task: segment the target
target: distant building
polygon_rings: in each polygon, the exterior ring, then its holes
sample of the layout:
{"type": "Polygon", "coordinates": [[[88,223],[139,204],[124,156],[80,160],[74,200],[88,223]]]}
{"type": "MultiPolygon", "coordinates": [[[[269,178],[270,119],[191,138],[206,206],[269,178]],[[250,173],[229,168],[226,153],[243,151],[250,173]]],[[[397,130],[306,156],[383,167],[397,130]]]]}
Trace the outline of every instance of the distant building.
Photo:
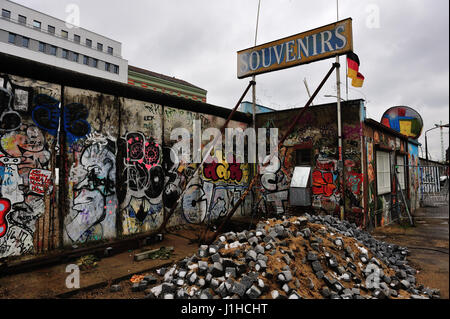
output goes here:
{"type": "MultiPolygon", "coordinates": [[[[251,102],[246,101],[242,102],[239,108],[239,111],[246,113],[253,114],[253,103],[251,102]]],[[[257,104],[256,105],[256,114],[270,112],[276,111],[276,110],[257,104]]]]}
{"type": "Polygon", "coordinates": [[[206,102],[207,91],[183,80],[161,74],[155,72],[132,66],[128,66],[128,84],[145,88],[152,90],[185,98],[197,101],[206,102]]]}
{"type": "Polygon", "coordinates": [[[7,0],[0,0],[1,15],[0,20],[0,52],[24,58],[94,76],[125,83],[127,82],[128,62],[121,57],[121,43],[82,28],[74,27],[69,29],[64,21],[7,0]]]}

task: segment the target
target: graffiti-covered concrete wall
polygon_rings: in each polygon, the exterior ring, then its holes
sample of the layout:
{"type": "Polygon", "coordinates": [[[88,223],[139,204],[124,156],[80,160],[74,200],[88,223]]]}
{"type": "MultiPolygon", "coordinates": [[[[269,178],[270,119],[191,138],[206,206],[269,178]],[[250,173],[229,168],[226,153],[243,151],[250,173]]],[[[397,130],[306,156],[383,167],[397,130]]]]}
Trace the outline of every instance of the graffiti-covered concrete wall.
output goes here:
{"type": "Polygon", "coordinates": [[[56,204],[57,186],[54,182],[57,141],[50,130],[41,129],[53,125],[48,121],[42,123],[43,109],[54,105],[58,106],[61,99],[61,91],[59,86],[43,82],[11,76],[9,77],[0,77],[0,117],[1,121],[0,134],[0,258],[25,254],[33,251],[42,252],[58,246],[59,230],[51,226],[58,223],[58,208],[56,204]]]}
{"type": "MultiPolygon", "coordinates": [[[[257,200],[259,211],[264,214],[268,211],[282,213],[289,209],[289,189],[294,166],[311,166],[311,182],[312,206],[315,210],[330,213],[338,213],[340,204],[345,202],[345,218],[360,225],[364,224],[363,198],[362,193],[363,188],[362,159],[362,132],[363,110],[362,100],[342,103],[343,158],[344,170],[344,185],[340,185],[338,174],[338,149],[337,116],[335,104],[312,106],[306,110],[298,122],[294,130],[286,139],[279,152],[277,161],[270,167],[260,169],[260,181],[257,200]]],[[[299,109],[261,114],[257,114],[257,127],[275,128],[279,129],[278,135],[280,139],[287,130],[291,122],[298,113],[299,109]]]]}
{"type": "Polygon", "coordinates": [[[413,192],[408,192],[408,187],[411,180],[408,178],[409,172],[407,168],[408,162],[411,158],[408,153],[408,148],[407,137],[385,128],[380,124],[372,120],[367,120],[364,124],[364,134],[365,150],[367,158],[366,166],[367,190],[366,196],[367,200],[366,210],[370,219],[370,223],[371,227],[383,226],[388,224],[398,218],[398,201],[402,200],[400,192],[397,192],[397,179],[394,174],[395,165],[400,164],[398,178],[403,179],[403,185],[405,197],[409,198],[413,192]],[[378,192],[378,183],[382,183],[377,178],[377,170],[386,169],[386,167],[381,168],[381,163],[377,163],[377,152],[387,153],[389,157],[388,164],[388,174],[386,182],[390,185],[390,190],[385,192],[378,192]]]}
{"type": "MultiPolygon", "coordinates": [[[[173,151],[172,147],[177,141],[177,136],[170,136],[175,128],[185,128],[192,149],[194,120],[201,124],[203,134],[200,147],[209,142],[208,128],[220,129],[225,123],[226,117],[214,115],[214,109],[208,113],[171,106],[98,91],[39,81],[2,73],[0,77],[1,96],[0,159],[0,258],[35,254],[62,247],[113,240],[136,234],[144,234],[158,229],[167,213],[178,200],[179,204],[169,221],[169,226],[191,223],[205,223],[224,215],[239,198],[241,193],[249,183],[250,175],[248,164],[234,162],[234,154],[225,154],[220,151],[210,154],[211,160],[193,177],[198,164],[173,151]]],[[[234,215],[238,217],[251,211],[251,195],[234,215]]],[[[247,123],[231,120],[227,127],[247,129],[247,123]]]]}

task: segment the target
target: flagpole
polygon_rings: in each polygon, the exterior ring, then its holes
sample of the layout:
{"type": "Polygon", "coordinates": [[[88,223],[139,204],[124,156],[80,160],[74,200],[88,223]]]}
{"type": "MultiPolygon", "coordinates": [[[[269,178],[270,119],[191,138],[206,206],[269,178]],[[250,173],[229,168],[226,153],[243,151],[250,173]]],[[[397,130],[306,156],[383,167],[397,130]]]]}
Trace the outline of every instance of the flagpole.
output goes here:
{"type": "Polygon", "coordinates": [[[346,99],[348,102],[348,62],[346,58],[346,99]]]}
{"type": "MultiPolygon", "coordinates": [[[[253,128],[256,135],[256,130],[256,78],[254,74],[252,77],[253,84],[254,83],[252,87],[252,112],[253,128]]],[[[260,8],[261,0],[258,0],[257,16],[255,32],[254,45],[256,48],[258,31],[259,20],[260,8]]],[[[259,173],[258,170],[258,165],[259,164],[255,163],[251,166],[253,166],[253,173],[257,175],[259,173]]]]}
{"type": "MultiPolygon", "coordinates": [[[[340,79],[340,73],[339,54],[336,57],[336,73],[337,95],[337,115],[338,137],[338,154],[339,158],[338,163],[338,171],[339,177],[341,198],[340,203],[340,219],[343,220],[344,218],[344,209],[345,203],[344,188],[343,167],[342,144],[342,133],[341,110],[341,102],[340,79]]],[[[339,20],[338,0],[336,0],[337,20],[338,22],[339,20]]]]}

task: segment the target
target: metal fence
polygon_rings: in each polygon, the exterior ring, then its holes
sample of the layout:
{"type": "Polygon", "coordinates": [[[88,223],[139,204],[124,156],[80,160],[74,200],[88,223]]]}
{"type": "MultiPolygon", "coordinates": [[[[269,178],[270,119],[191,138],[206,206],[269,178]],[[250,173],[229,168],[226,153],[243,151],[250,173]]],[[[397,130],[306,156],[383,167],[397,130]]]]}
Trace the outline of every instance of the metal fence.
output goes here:
{"type": "Polygon", "coordinates": [[[419,186],[420,202],[421,206],[439,206],[448,203],[449,197],[449,176],[448,167],[444,166],[419,166],[419,186]]]}

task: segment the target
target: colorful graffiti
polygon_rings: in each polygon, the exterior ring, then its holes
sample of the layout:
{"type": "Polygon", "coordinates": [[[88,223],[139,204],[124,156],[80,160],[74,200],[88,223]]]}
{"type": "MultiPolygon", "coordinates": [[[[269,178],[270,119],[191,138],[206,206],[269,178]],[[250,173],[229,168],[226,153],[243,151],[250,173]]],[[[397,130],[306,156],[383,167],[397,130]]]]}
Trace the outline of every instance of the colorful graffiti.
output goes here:
{"type": "Polygon", "coordinates": [[[0,135],[0,193],[1,207],[0,228],[0,257],[4,257],[23,254],[33,251],[33,239],[35,228],[35,223],[45,210],[43,197],[45,190],[51,187],[51,174],[48,170],[50,155],[45,137],[37,127],[33,125],[22,124],[19,128],[13,131],[8,131],[0,135]],[[37,181],[35,172],[44,171],[46,182],[38,185],[43,187],[43,192],[37,190],[36,185],[37,181]]]}
{"type": "Polygon", "coordinates": [[[232,153],[226,160],[225,157],[220,150],[217,154],[208,161],[204,163],[202,171],[203,175],[203,179],[209,181],[213,182],[217,182],[236,183],[247,182],[248,177],[243,175],[245,170],[244,166],[248,166],[249,164],[237,163],[232,153]]]}
{"type": "Polygon", "coordinates": [[[410,205],[412,210],[413,210],[419,207],[419,195],[418,197],[419,191],[419,157],[418,146],[410,142],[408,145],[408,155],[409,175],[408,173],[409,179],[409,183],[410,205]]]}
{"type": "Polygon", "coordinates": [[[4,236],[8,228],[8,224],[7,221],[6,216],[9,212],[11,208],[11,204],[8,198],[0,198],[0,238],[4,236]]]}
{"type": "Polygon", "coordinates": [[[340,196],[337,166],[337,161],[328,159],[319,158],[316,163],[315,167],[312,172],[312,206],[317,209],[322,209],[326,211],[337,212],[340,200],[340,196]]]}
{"type": "Polygon", "coordinates": [[[414,139],[417,139],[421,135],[423,127],[423,121],[419,113],[413,109],[409,107],[405,106],[396,106],[388,109],[383,115],[381,119],[382,124],[395,130],[398,132],[414,139]]]}

